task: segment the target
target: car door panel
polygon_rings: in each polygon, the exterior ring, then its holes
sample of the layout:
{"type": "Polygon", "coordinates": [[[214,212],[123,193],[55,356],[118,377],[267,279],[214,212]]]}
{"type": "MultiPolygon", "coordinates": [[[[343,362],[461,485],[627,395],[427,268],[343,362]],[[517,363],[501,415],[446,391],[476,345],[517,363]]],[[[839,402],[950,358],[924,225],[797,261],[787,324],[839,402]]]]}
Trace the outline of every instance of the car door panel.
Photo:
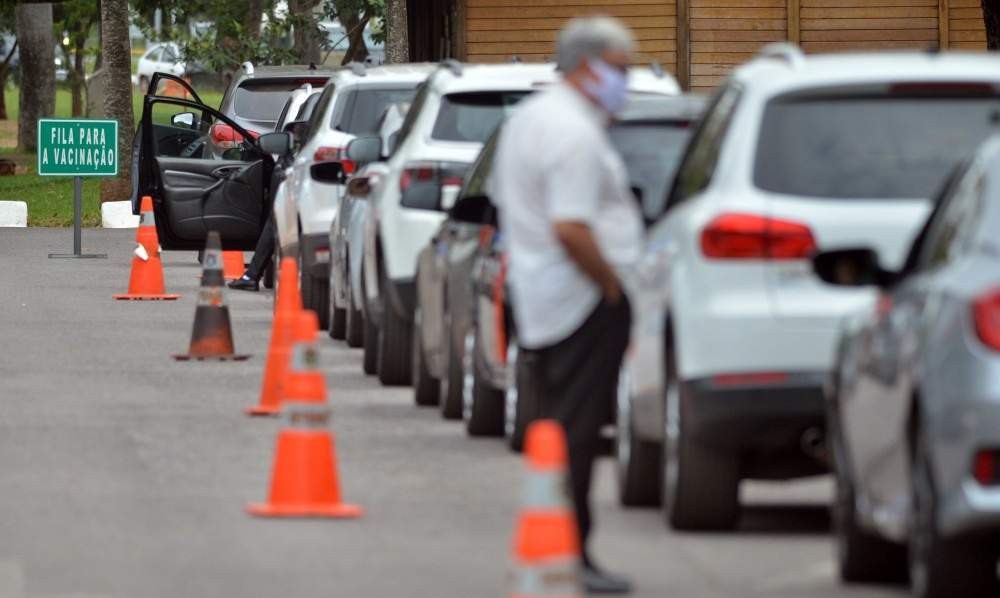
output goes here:
{"type": "Polygon", "coordinates": [[[263,186],[263,164],[260,160],[251,163],[183,158],[157,158],[162,188],[164,215],[172,237],[180,243],[202,244],[209,230],[218,230],[227,247],[254,247],[261,227],[263,207],[261,193],[253,191],[263,186]]]}

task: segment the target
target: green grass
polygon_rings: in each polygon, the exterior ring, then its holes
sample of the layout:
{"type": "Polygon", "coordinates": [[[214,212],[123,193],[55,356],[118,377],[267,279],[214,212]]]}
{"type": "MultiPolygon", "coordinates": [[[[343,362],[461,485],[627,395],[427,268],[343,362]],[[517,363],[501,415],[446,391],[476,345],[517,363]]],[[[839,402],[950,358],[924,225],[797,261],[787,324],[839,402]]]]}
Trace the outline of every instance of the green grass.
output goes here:
{"type": "MultiPolygon", "coordinates": [[[[27,201],[29,214],[28,221],[30,226],[71,226],[73,218],[73,177],[40,177],[35,174],[36,158],[34,154],[23,154],[7,148],[0,150],[0,158],[12,159],[20,166],[27,167],[27,173],[0,177],[0,200],[27,201]]],[[[83,222],[85,226],[96,226],[100,224],[100,181],[96,178],[85,178],[83,188],[83,222]]],[[[16,141],[16,125],[19,114],[18,105],[18,90],[14,88],[4,91],[9,120],[8,126],[0,130],[0,137],[10,145],[16,141]]],[[[57,89],[55,117],[71,117],[71,97],[68,89],[57,89]]],[[[216,107],[221,103],[221,92],[208,92],[200,95],[209,106],[216,107]]],[[[137,92],[133,94],[133,104],[137,120],[140,115],[142,104],[142,95],[137,92]]],[[[176,110],[182,113],[187,108],[176,110]]]]}

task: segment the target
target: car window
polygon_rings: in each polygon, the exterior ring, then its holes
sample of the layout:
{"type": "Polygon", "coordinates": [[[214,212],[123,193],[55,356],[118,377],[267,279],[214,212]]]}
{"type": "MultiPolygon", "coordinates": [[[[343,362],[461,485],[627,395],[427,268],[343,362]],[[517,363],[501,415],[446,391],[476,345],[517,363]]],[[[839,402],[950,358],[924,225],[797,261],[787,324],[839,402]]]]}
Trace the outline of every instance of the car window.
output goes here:
{"type": "Polygon", "coordinates": [[[155,48],[146,55],[146,59],[153,62],[159,62],[162,52],[162,48],[155,48]]]}
{"type": "Polygon", "coordinates": [[[323,117],[335,93],[335,85],[328,85],[323,91],[309,118],[303,140],[303,144],[311,140],[320,129],[322,125],[323,117]]]}
{"type": "Polygon", "coordinates": [[[355,135],[361,135],[375,132],[380,118],[391,104],[411,102],[416,91],[416,83],[412,86],[378,89],[367,88],[354,90],[350,93],[344,111],[334,115],[330,123],[331,128],[355,135]]]}
{"type": "Polygon", "coordinates": [[[690,123],[682,121],[674,122],[643,122],[629,121],[613,125],[609,132],[612,143],[620,153],[628,171],[631,186],[640,190],[643,216],[650,222],[661,216],[664,209],[668,188],[691,133],[690,123]]]}
{"type": "Polygon", "coordinates": [[[314,109],[318,102],[320,97],[320,93],[312,93],[299,108],[294,119],[295,121],[300,121],[309,119],[314,109]]]}
{"type": "MultiPolygon", "coordinates": [[[[241,130],[208,107],[195,107],[166,100],[155,100],[149,107],[148,119],[152,140],[152,152],[155,157],[172,157],[213,160],[221,158],[230,159],[248,159],[257,154],[255,147],[251,142],[244,143],[245,138],[241,130]],[[234,150],[225,155],[217,155],[228,150],[234,150]],[[218,152],[213,151],[213,146],[218,152]]],[[[142,121],[147,122],[145,113],[142,121]]]]}
{"type": "Polygon", "coordinates": [[[162,60],[166,62],[173,63],[177,62],[179,59],[173,47],[169,46],[165,46],[163,49],[162,60]]]}
{"type": "Polygon", "coordinates": [[[448,94],[443,97],[431,135],[435,140],[485,143],[503,120],[513,109],[519,101],[530,93],[525,91],[502,92],[490,91],[488,92],[468,92],[448,94]]]}
{"type": "Polygon", "coordinates": [[[725,136],[742,93],[741,89],[736,84],[730,84],[718,93],[687,148],[678,170],[666,207],[667,210],[707,188],[714,174],[725,136]]]}
{"type": "MultiPolygon", "coordinates": [[[[429,79],[418,87],[411,106],[397,134],[396,148],[403,143],[409,135],[413,128],[415,121],[426,103],[429,96],[430,84],[429,79]]],[[[390,148],[391,152],[394,148],[390,148]]]]}
{"type": "Polygon", "coordinates": [[[770,192],[808,197],[843,199],[916,199],[929,197],[961,158],[978,146],[992,131],[991,121],[1000,109],[1000,99],[993,97],[903,97],[888,94],[880,96],[800,98],[772,100],[765,110],[755,161],[754,182],[758,188],[770,192]]]}
{"type": "Polygon", "coordinates": [[[935,215],[930,223],[918,257],[917,270],[934,269],[947,264],[968,251],[983,212],[984,204],[985,177],[981,170],[973,168],[958,180],[948,201],[935,215]]]}
{"type": "Polygon", "coordinates": [[[294,81],[281,82],[248,80],[240,85],[235,92],[233,103],[233,110],[236,116],[250,120],[265,121],[275,121],[279,114],[284,104],[294,90],[301,86],[301,83],[294,81]]]}
{"type": "Polygon", "coordinates": [[[493,159],[498,143],[499,135],[494,134],[483,148],[474,164],[470,167],[465,186],[462,192],[462,197],[487,196],[491,195],[491,192],[489,180],[491,176],[493,168],[493,159]]]}

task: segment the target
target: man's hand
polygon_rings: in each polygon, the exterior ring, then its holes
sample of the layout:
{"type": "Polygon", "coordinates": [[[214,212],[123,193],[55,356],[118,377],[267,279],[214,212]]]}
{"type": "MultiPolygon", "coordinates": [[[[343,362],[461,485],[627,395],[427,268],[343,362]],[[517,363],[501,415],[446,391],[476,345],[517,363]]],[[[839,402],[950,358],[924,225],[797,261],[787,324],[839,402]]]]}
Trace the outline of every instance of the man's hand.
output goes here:
{"type": "Polygon", "coordinates": [[[604,258],[591,229],[586,223],[573,221],[554,222],[553,228],[557,238],[575,264],[600,288],[605,300],[612,305],[617,305],[622,299],[622,288],[617,275],[614,270],[604,258]]]}

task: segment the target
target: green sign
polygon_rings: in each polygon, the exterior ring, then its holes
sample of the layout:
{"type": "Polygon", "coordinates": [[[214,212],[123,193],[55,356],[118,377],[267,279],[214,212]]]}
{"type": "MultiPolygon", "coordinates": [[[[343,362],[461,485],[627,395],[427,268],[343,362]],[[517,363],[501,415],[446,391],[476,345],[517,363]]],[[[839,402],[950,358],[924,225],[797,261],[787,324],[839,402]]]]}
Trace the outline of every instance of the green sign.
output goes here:
{"type": "Polygon", "coordinates": [[[116,176],[118,172],[118,122],[113,120],[79,119],[38,119],[37,173],[42,176],[116,176]]]}

